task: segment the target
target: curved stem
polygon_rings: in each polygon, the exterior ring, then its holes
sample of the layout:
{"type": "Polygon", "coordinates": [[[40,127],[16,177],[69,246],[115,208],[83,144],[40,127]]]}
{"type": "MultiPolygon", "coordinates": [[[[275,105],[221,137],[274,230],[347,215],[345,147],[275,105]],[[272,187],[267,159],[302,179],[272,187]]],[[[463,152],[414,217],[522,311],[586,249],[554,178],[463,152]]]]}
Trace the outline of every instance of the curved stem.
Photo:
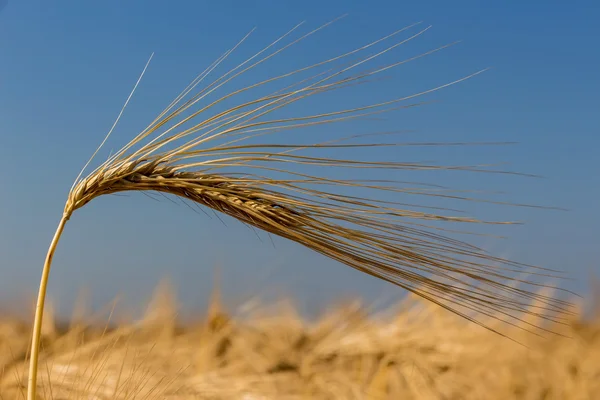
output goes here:
{"type": "Polygon", "coordinates": [[[31,355],[30,357],[27,396],[27,400],[36,400],[37,380],[38,363],[40,342],[44,307],[48,280],[54,253],[65,225],[70,215],[64,214],[59,224],[53,239],[51,243],[46,257],[39,288],[34,320],[33,333],[31,345],[31,355]]]}

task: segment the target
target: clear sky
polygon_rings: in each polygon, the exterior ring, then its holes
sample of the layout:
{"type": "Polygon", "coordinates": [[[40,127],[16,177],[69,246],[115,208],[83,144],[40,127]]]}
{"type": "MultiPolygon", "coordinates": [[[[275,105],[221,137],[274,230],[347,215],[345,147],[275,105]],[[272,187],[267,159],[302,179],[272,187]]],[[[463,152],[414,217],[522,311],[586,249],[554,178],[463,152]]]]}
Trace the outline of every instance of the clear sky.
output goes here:
{"type": "MultiPolygon", "coordinates": [[[[236,60],[255,51],[306,19],[306,31],[345,13],[350,14],[306,43],[318,59],[357,46],[418,21],[434,28],[396,54],[397,59],[460,39],[458,45],[400,70],[380,93],[385,99],[398,90],[417,89],[449,81],[486,67],[493,68],[474,79],[429,97],[440,102],[397,114],[384,126],[417,131],[408,141],[515,141],[519,144],[499,149],[463,150],[447,155],[438,150],[416,148],[410,157],[443,161],[508,162],[512,170],[544,175],[545,179],[491,178],[487,175],[460,175],[450,182],[466,189],[492,188],[510,193],[510,200],[568,208],[568,212],[524,209],[491,209],[486,216],[523,220],[527,224],[499,231],[510,239],[486,242],[489,251],[521,261],[569,271],[576,280],[566,286],[586,292],[590,275],[600,272],[599,212],[597,208],[600,186],[598,152],[600,72],[600,6],[594,1],[452,1],[229,1],[78,1],[0,1],[0,179],[0,301],[22,300],[36,290],[43,260],[73,179],[109,128],[151,52],[156,52],[151,66],[107,149],[118,148],[148,123],[195,76],[254,27],[258,27],[236,60]]],[[[384,295],[401,296],[402,291],[284,241],[260,238],[245,227],[228,220],[226,225],[168,201],[157,202],[141,195],[99,199],[75,213],[66,230],[55,257],[49,295],[66,311],[80,289],[91,289],[94,304],[100,305],[122,292],[133,304],[144,302],[161,277],[169,277],[179,291],[181,301],[188,307],[203,304],[209,294],[214,268],[220,268],[224,294],[235,304],[259,293],[289,293],[305,307],[314,308],[341,297],[363,296],[372,301],[384,295]]],[[[303,65],[293,49],[261,71],[303,65]]],[[[467,210],[478,212],[480,206],[472,203],[467,210]]]]}

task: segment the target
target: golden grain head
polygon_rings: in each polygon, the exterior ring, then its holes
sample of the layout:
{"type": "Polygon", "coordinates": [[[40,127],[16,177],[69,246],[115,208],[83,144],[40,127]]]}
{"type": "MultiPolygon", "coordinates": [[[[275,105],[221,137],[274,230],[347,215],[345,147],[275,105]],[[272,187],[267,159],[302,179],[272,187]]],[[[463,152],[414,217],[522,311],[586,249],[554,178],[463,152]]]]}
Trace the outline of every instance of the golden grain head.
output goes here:
{"type": "MultiPolygon", "coordinates": [[[[479,71],[453,81],[389,99],[379,99],[369,103],[365,91],[342,99],[356,101],[354,106],[336,106],[338,101],[312,101],[319,96],[363,86],[407,63],[435,53],[450,46],[446,45],[413,56],[378,64],[383,57],[425,33],[428,27],[404,38],[399,37],[415,25],[401,29],[379,39],[319,62],[306,65],[218,94],[221,89],[285,52],[295,44],[328,27],[330,23],[297,36],[301,23],[244,61],[211,81],[212,76],[251,35],[245,37],[202,72],[139,134],[85,177],[84,172],[109,138],[125,107],[106,137],[76,179],[70,191],[62,219],[50,247],[42,275],[32,342],[28,398],[35,399],[39,345],[46,287],[53,254],[66,222],[74,212],[97,197],[126,191],[157,192],[178,197],[228,215],[246,224],[297,243],[346,265],[392,283],[500,334],[502,326],[511,325],[537,334],[565,323],[572,313],[572,305],[560,297],[542,293],[540,278],[561,277],[557,272],[492,256],[480,248],[448,236],[447,223],[511,223],[500,221],[483,221],[439,205],[431,205],[431,200],[476,201],[503,204],[437,185],[396,180],[397,173],[414,174],[418,171],[438,171],[508,173],[479,165],[454,165],[374,159],[365,156],[371,148],[396,149],[409,145],[430,146],[458,145],[462,143],[404,143],[377,141],[365,143],[366,138],[387,138],[398,132],[341,134],[334,128],[343,122],[369,121],[384,114],[423,105],[427,102],[419,98],[478,75],[479,71]],[[319,112],[289,112],[293,105],[324,106],[319,112]],[[313,140],[307,132],[318,127],[321,136],[313,140]],[[375,173],[375,177],[362,179],[363,172],[375,173]],[[289,135],[299,130],[293,141],[289,135]],[[356,150],[365,150],[364,154],[357,156],[356,150]]],[[[129,102],[138,85],[139,79],[124,106],[129,102]]]]}
{"type": "MultiPolygon", "coordinates": [[[[448,190],[411,186],[389,179],[342,179],[328,175],[331,170],[343,171],[352,178],[357,170],[373,170],[382,178],[393,171],[438,170],[497,172],[478,166],[442,166],[433,164],[361,159],[339,156],[348,150],[403,146],[408,144],[380,142],[356,143],[352,140],[368,135],[341,136],[332,129],[333,137],[323,142],[296,144],[289,140],[289,132],[365,118],[423,104],[415,99],[475,76],[478,72],[449,83],[393,99],[344,109],[327,109],[315,114],[272,117],[276,112],[317,95],[366,83],[386,71],[448,47],[444,46],[412,57],[377,66],[369,66],[380,57],[425,33],[426,28],[404,39],[397,39],[407,28],[332,58],[247,85],[211,99],[219,89],[329,25],[327,24],[285,44],[300,26],[294,28],[244,62],[208,83],[209,77],[247,37],[207,68],[143,131],[86,177],[79,176],[71,191],[65,209],[66,218],[96,197],[127,191],[153,191],[176,196],[228,215],[244,223],[298,243],[351,267],[390,282],[489,328],[492,318],[514,325],[529,313],[548,321],[557,322],[570,313],[571,304],[558,298],[540,295],[537,290],[542,284],[535,280],[536,276],[561,277],[551,271],[492,256],[479,248],[447,236],[439,225],[427,225],[427,221],[463,223],[506,223],[480,220],[451,212],[441,207],[420,207],[417,200],[413,208],[403,207],[405,203],[381,197],[412,195],[430,199],[473,200],[467,196],[448,190]],[[250,91],[281,82],[282,86],[248,100],[243,97],[250,91]],[[517,279],[525,271],[532,279],[517,279]],[[259,141],[274,135],[281,139],[259,141]]],[[[532,325],[524,329],[544,329],[543,324],[532,325]]]]}
{"type": "MultiPolygon", "coordinates": [[[[480,248],[448,236],[447,223],[511,223],[499,221],[481,221],[440,205],[430,205],[431,200],[478,201],[500,204],[436,185],[396,180],[398,171],[410,176],[418,171],[440,171],[506,173],[478,165],[451,165],[366,158],[370,149],[397,149],[408,145],[431,146],[458,145],[462,143],[400,143],[383,141],[365,142],[368,138],[387,138],[398,132],[341,134],[334,128],[343,122],[370,121],[385,114],[426,104],[420,98],[478,75],[479,71],[453,81],[389,99],[367,100],[372,91],[337,98],[357,101],[353,107],[315,98],[332,92],[362,87],[396,68],[449,47],[445,45],[413,56],[379,64],[383,57],[425,33],[429,27],[401,39],[411,26],[399,30],[379,39],[316,63],[306,65],[217,94],[220,90],[286,52],[296,43],[307,40],[329,24],[297,36],[301,23],[241,63],[212,80],[213,75],[250,36],[245,37],[202,72],[141,132],[122,148],[85,176],[84,172],[109,138],[125,107],[106,137],[74,182],[64,209],[64,214],[50,247],[42,275],[32,341],[28,399],[35,400],[39,345],[46,287],[53,254],[66,222],[74,212],[97,197],[127,191],[157,192],[175,196],[228,215],[246,224],[297,243],[353,268],[392,283],[496,332],[501,332],[497,320],[535,333],[564,322],[572,312],[572,305],[558,297],[541,294],[539,278],[562,277],[556,272],[492,256],[480,248]],[[313,106],[325,107],[318,112],[292,111],[294,105],[308,105],[313,106]],[[307,133],[318,127],[320,137],[314,138],[307,133]],[[363,179],[361,173],[373,172],[375,177],[363,179]],[[357,156],[356,150],[365,150],[364,154],[357,156]],[[289,136],[299,130],[293,141],[289,136]],[[518,278],[526,272],[530,278],[518,278]]],[[[140,79],[124,105],[129,102],[140,79]]]]}

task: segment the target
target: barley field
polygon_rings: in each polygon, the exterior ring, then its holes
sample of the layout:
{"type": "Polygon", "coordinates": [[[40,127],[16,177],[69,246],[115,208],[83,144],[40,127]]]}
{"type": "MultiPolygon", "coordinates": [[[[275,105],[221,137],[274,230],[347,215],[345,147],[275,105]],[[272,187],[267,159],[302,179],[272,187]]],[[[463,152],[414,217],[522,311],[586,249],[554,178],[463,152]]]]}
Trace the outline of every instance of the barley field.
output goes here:
{"type": "MultiPolygon", "coordinates": [[[[108,307],[102,317],[80,312],[65,323],[57,321],[49,311],[44,321],[37,396],[44,399],[381,399],[596,399],[600,394],[600,319],[594,312],[584,319],[581,314],[562,327],[546,326],[552,332],[538,336],[523,329],[532,321],[530,316],[507,331],[507,339],[414,296],[391,308],[375,313],[359,302],[344,303],[313,320],[302,318],[290,299],[267,305],[250,301],[234,310],[226,310],[215,295],[207,310],[194,321],[178,320],[175,293],[166,286],[160,286],[142,318],[128,320],[117,316],[119,307],[108,307]]],[[[31,325],[5,314],[0,325],[0,399],[25,399],[27,372],[26,358],[30,341],[31,325]]],[[[495,327],[491,318],[486,324],[495,327]]]]}

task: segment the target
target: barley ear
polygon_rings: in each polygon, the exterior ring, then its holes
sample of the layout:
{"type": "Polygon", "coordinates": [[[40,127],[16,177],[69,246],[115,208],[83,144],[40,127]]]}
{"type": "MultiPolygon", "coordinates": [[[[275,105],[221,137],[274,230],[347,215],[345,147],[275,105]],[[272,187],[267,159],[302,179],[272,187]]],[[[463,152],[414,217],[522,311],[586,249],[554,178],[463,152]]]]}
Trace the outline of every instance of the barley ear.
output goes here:
{"type": "Polygon", "coordinates": [[[324,105],[338,107],[308,114],[272,116],[282,109],[315,96],[371,82],[385,72],[447,48],[449,44],[399,61],[368,67],[366,65],[425,33],[428,27],[405,39],[396,37],[408,28],[322,61],[229,91],[213,100],[211,96],[224,86],[331,24],[325,24],[284,45],[299,25],[208,84],[210,74],[227,59],[249,34],[206,69],[145,129],[103,163],[83,178],[83,170],[72,185],[62,218],[46,257],[39,292],[31,347],[28,400],[35,400],[42,313],[52,258],[66,222],[73,212],[100,196],[132,191],[174,196],[217,213],[225,214],[249,226],[297,243],[345,265],[396,285],[499,334],[489,323],[492,319],[529,331],[535,329],[549,331],[545,323],[562,324],[573,306],[568,301],[539,292],[544,285],[533,280],[557,272],[495,257],[474,245],[445,236],[449,230],[439,224],[505,224],[505,221],[484,221],[461,214],[462,211],[419,203],[419,198],[487,202],[492,204],[507,204],[473,198],[461,191],[454,191],[439,185],[381,179],[381,172],[415,171],[468,171],[473,173],[512,173],[492,170],[487,166],[438,165],[434,163],[387,161],[342,156],[339,153],[377,147],[465,145],[465,143],[362,143],[371,134],[336,136],[328,141],[319,133],[319,143],[287,140],[290,130],[329,127],[332,123],[370,119],[381,114],[425,104],[416,99],[474,77],[482,70],[447,83],[383,101],[369,103],[363,95],[348,96],[343,100],[356,100],[353,106],[324,105]],[[375,179],[358,179],[356,171],[377,171],[375,179]],[[268,135],[279,134],[284,140],[258,142],[268,135]],[[400,201],[397,197],[412,195],[416,202],[400,201]],[[531,279],[518,279],[513,276],[527,271],[531,279]],[[348,180],[333,172],[343,170],[348,180]],[[360,193],[347,194],[347,189],[358,189],[360,193]],[[523,315],[535,316],[531,324],[523,315]],[[269,93],[248,92],[267,89],[269,93]]]}

